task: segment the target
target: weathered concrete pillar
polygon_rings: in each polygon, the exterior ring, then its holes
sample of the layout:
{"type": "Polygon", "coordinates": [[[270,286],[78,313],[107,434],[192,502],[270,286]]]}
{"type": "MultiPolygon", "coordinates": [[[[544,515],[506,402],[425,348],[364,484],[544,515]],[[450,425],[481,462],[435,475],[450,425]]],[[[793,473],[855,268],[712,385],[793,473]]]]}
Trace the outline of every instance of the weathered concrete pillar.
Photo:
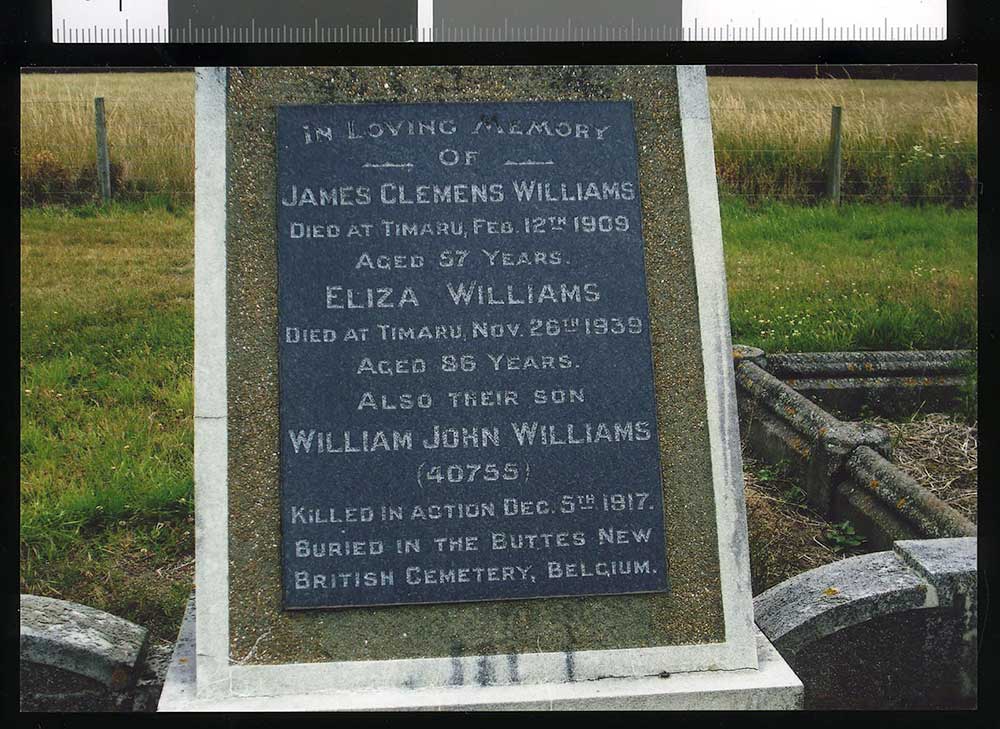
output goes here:
{"type": "Polygon", "coordinates": [[[733,345],[733,355],[736,366],[743,362],[751,362],[762,369],[767,370],[767,358],[765,352],[760,348],[744,345],[733,345]]]}

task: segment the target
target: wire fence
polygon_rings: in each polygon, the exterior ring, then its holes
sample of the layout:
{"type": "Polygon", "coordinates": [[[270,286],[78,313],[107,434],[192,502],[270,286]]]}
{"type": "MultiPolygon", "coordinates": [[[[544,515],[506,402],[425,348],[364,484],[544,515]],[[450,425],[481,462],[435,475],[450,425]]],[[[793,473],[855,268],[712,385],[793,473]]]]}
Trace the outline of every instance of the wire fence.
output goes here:
{"type": "Polygon", "coordinates": [[[142,98],[135,98],[133,87],[122,88],[122,93],[88,94],[77,86],[57,84],[45,88],[49,98],[24,98],[21,103],[20,197],[22,205],[58,204],[73,205],[102,202],[100,175],[106,171],[110,185],[111,199],[124,202],[159,199],[168,204],[189,204],[193,198],[194,162],[194,119],[190,80],[179,79],[173,82],[154,84],[142,98]],[[104,98],[104,123],[109,162],[107,170],[100,170],[98,164],[98,135],[95,110],[95,96],[104,98]]]}
{"type": "MultiPolygon", "coordinates": [[[[767,121],[757,117],[742,104],[712,104],[716,133],[716,159],[720,193],[725,199],[740,199],[754,206],[770,200],[815,205],[830,197],[830,108],[773,103],[767,121]],[[772,118],[776,110],[788,113],[782,127],[772,118]],[[745,125],[738,115],[747,114],[745,125]]],[[[939,133],[916,135],[885,130],[889,122],[881,118],[877,124],[868,120],[845,124],[840,176],[839,200],[848,203],[877,203],[975,205],[978,193],[978,151],[975,139],[944,125],[939,133]]],[[[107,144],[109,149],[111,196],[116,201],[163,200],[170,204],[189,204],[193,200],[194,160],[193,104],[155,97],[106,99],[107,144]]],[[[20,199],[23,205],[59,204],[71,205],[101,202],[101,189],[97,164],[97,137],[93,98],[25,98],[21,103],[20,199]]],[[[934,114],[901,113],[892,121],[907,118],[914,124],[922,117],[933,128],[934,114]]]]}
{"type": "MultiPolygon", "coordinates": [[[[860,148],[845,134],[838,165],[832,166],[833,153],[829,142],[814,143],[808,147],[717,144],[715,153],[720,192],[724,197],[744,199],[755,204],[765,200],[802,201],[809,204],[830,199],[835,194],[838,202],[871,202],[919,205],[930,203],[964,206],[975,205],[978,192],[978,156],[974,143],[961,143],[959,149],[948,149],[939,143],[932,147],[926,144],[908,144],[901,146],[892,140],[886,140],[882,149],[860,148]],[[839,181],[834,192],[833,178],[839,181]]],[[[870,145],[878,141],[868,137],[863,143],[870,145]]]]}

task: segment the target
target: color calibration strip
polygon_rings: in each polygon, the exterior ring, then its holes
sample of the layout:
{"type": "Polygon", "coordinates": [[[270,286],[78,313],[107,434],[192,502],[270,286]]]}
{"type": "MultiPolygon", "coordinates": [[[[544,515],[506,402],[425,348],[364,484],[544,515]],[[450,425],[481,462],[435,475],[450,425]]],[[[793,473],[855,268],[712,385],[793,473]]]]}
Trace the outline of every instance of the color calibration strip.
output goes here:
{"type": "Polygon", "coordinates": [[[302,0],[291,4],[267,0],[52,0],[52,40],[57,43],[312,43],[349,42],[562,42],[709,41],[713,42],[784,41],[939,41],[947,39],[947,0],[841,0],[836,3],[805,3],[795,0],[624,0],[610,4],[603,0],[401,0],[366,0],[362,1],[302,0]]]}

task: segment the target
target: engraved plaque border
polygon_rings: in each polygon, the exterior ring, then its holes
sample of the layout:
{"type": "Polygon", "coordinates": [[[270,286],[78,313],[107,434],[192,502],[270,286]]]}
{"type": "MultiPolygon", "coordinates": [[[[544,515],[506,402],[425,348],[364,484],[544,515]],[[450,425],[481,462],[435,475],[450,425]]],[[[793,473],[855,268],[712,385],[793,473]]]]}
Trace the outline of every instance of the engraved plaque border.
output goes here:
{"type": "MultiPolygon", "coordinates": [[[[657,407],[655,388],[652,379],[653,370],[648,291],[646,290],[647,275],[643,245],[644,245],[643,228],[642,228],[642,200],[638,177],[638,146],[635,133],[634,104],[630,100],[496,102],[413,102],[413,103],[391,103],[391,102],[352,104],[286,104],[276,106],[279,122],[277,123],[275,172],[280,184],[283,172],[288,176],[292,171],[281,166],[290,165],[304,157],[309,164],[309,156],[300,147],[285,151],[280,130],[282,128],[281,117],[285,115],[286,121],[284,122],[290,133],[292,129],[298,132],[301,124],[308,120],[324,119],[323,124],[337,117],[338,123],[343,121],[349,111],[356,110],[355,115],[362,118],[377,112],[378,114],[397,115],[402,119],[404,114],[412,115],[413,118],[426,119],[427,109],[433,109],[440,119],[461,119],[459,130],[465,124],[474,122],[476,118],[486,118],[485,114],[510,113],[512,119],[542,118],[541,116],[530,116],[542,113],[550,118],[586,119],[590,124],[601,124],[593,121],[586,115],[592,104],[601,107],[596,112],[608,124],[621,121],[621,138],[596,151],[590,169],[604,171],[600,158],[620,158],[625,154],[635,155],[632,161],[615,163],[627,169],[631,176],[618,178],[634,184],[636,193],[633,199],[628,199],[622,204],[622,210],[634,215],[634,229],[617,237],[596,237],[586,238],[583,253],[574,253],[573,258],[577,261],[592,252],[607,259],[617,257],[608,254],[618,240],[625,240],[638,250],[630,250],[629,276],[636,276],[636,279],[628,283],[634,288],[625,295],[638,300],[629,304],[637,308],[627,310],[642,316],[645,328],[640,336],[621,340],[622,346],[611,346],[612,340],[607,340],[604,355],[607,359],[601,363],[609,381],[620,364],[613,365],[610,362],[616,362],[624,345],[634,348],[630,362],[641,374],[636,380],[644,383],[640,386],[644,392],[635,394],[649,398],[641,403],[644,406],[638,416],[645,420],[648,414],[652,436],[648,444],[639,446],[646,449],[646,460],[650,460],[648,450],[654,451],[652,467],[647,474],[633,474],[633,479],[623,478],[614,466],[605,466],[606,472],[599,476],[590,476],[597,479],[597,483],[608,483],[603,487],[594,487],[595,496],[607,496],[610,492],[642,488],[645,491],[657,491],[650,500],[656,504],[655,514],[642,524],[651,526],[658,533],[651,538],[655,551],[648,548],[633,559],[651,559],[654,575],[642,580],[642,586],[629,587],[625,579],[602,581],[601,584],[588,580],[560,580],[556,589],[547,583],[543,574],[539,587],[531,594],[523,594],[524,591],[502,591],[506,583],[501,582],[494,594],[485,594],[486,590],[479,590],[477,594],[437,599],[421,595],[419,599],[387,598],[368,599],[349,598],[343,601],[335,590],[322,600],[314,598],[311,605],[308,600],[291,600],[292,594],[287,570],[294,569],[285,563],[289,558],[290,545],[286,533],[288,529],[288,512],[284,509],[288,499],[284,480],[288,475],[291,455],[288,440],[285,438],[286,429],[290,424],[285,417],[285,397],[292,397],[288,394],[291,388],[284,382],[283,377],[292,377],[291,373],[285,372],[283,363],[286,357],[294,357],[300,345],[284,347],[281,341],[282,307],[293,305],[287,299],[302,300],[303,281],[297,278],[294,285],[289,283],[289,273],[282,274],[282,260],[290,262],[297,254],[294,251],[295,245],[284,238],[283,221],[287,225],[289,219],[301,220],[292,210],[281,208],[280,199],[283,191],[276,185],[279,202],[275,204],[278,213],[277,242],[279,261],[278,261],[278,368],[281,449],[280,481],[283,527],[282,530],[283,607],[287,610],[323,610],[349,607],[389,606],[389,605],[445,604],[447,603],[542,599],[551,597],[597,596],[596,595],[627,595],[670,591],[665,546],[662,543],[665,526],[664,509],[662,504],[662,460],[658,449],[659,439],[656,407],[657,407]],[[288,246],[283,254],[282,246],[288,246]],[[643,366],[649,371],[642,373],[643,366]],[[646,584],[655,581],[660,584],[646,584]]],[[[507,216],[510,218],[537,214],[529,211],[534,207],[531,203],[519,204],[513,195],[508,195],[504,204],[482,209],[480,208],[449,209],[447,211],[429,208],[425,212],[451,216],[471,225],[472,218],[477,216],[507,216]]],[[[560,476],[567,470],[583,467],[572,449],[531,451],[524,447],[519,450],[525,460],[531,462],[534,470],[546,466],[551,470],[553,463],[561,463],[560,476]]],[[[503,247],[505,244],[529,248],[551,246],[566,248],[569,243],[569,232],[566,233],[555,242],[546,240],[544,243],[529,239],[523,231],[516,238],[474,242],[471,238],[461,245],[476,248],[484,246],[503,247]]],[[[591,560],[591,559],[625,560],[634,558],[623,554],[602,558],[594,543],[588,544],[587,548],[576,551],[573,555],[544,557],[533,553],[533,565],[540,571],[544,569],[544,559],[591,560]]],[[[379,155],[388,155],[397,161],[405,158],[410,164],[421,156],[425,170],[429,157],[425,151],[411,152],[403,140],[395,143],[395,146],[377,152],[379,155]]],[[[431,314],[452,315],[455,320],[461,319],[463,324],[496,313],[487,309],[470,309],[447,310],[443,303],[431,314]]],[[[338,219],[336,222],[341,228],[346,228],[349,222],[371,222],[379,218],[396,214],[393,209],[375,206],[361,209],[367,215],[361,218],[338,219]]],[[[554,501],[560,493],[573,489],[574,476],[564,477],[565,486],[545,486],[542,492],[532,491],[532,498],[550,498],[554,501]]],[[[604,386],[604,376],[587,372],[579,386],[590,390],[612,389],[621,382],[608,381],[604,386]]],[[[597,265],[598,275],[604,277],[600,283],[613,283],[615,285],[607,287],[615,293],[614,286],[620,286],[623,273],[608,274],[611,271],[610,261],[597,265]]],[[[418,250],[430,261],[440,248],[456,245],[450,238],[443,242],[434,239],[421,246],[418,250]]],[[[502,167],[479,172],[477,180],[485,184],[503,181],[505,189],[508,178],[502,174],[502,167]]],[[[462,352],[480,355],[492,345],[489,340],[473,343],[462,339],[462,352]]],[[[434,392],[434,388],[441,390],[446,384],[451,387],[460,386],[451,384],[447,376],[437,375],[431,384],[417,382],[413,386],[434,392]]],[[[586,352],[591,340],[578,337],[561,350],[574,356],[579,352],[586,352]]],[[[389,570],[394,569],[398,576],[403,572],[401,565],[406,563],[390,553],[384,564],[369,569],[389,570]]],[[[546,158],[558,159],[557,166],[567,162],[571,158],[573,164],[579,163],[581,153],[567,153],[565,150],[550,157],[550,150],[546,147],[546,158]]],[[[492,530],[524,530],[538,529],[530,526],[517,527],[510,518],[499,519],[493,523],[492,530]]],[[[466,138],[468,130],[465,135],[450,136],[440,144],[452,146],[468,145],[473,142],[472,138],[466,138]]],[[[400,252],[393,245],[399,245],[395,238],[372,240],[372,246],[379,242],[387,253],[400,252]]],[[[324,482],[329,478],[337,481],[334,475],[341,473],[333,468],[342,465],[329,460],[323,469],[324,482]]],[[[600,513],[595,510],[586,525],[576,524],[575,529],[587,529],[587,531],[603,525],[596,523],[600,521],[600,513]]],[[[493,500],[495,504],[505,497],[515,495],[513,491],[483,494],[482,500],[493,500]]],[[[304,322],[309,315],[295,311],[294,315],[285,313],[286,324],[304,322]]],[[[346,254],[341,248],[320,247],[322,252],[312,253],[316,255],[336,256],[346,254]]],[[[385,537],[362,530],[364,533],[354,535],[355,540],[381,539],[385,544],[389,544],[385,537]]],[[[375,312],[366,312],[366,316],[350,326],[366,326],[373,329],[370,319],[376,317],[375,312]]],[[[372,179],[361,179],[360,182],[374,191],[378,174],[370,172],[364,176],[372,179]]],[[[347,397],[357,397],[353,389],[333,396],[334,407],[347,397]]],[[[380,496],[376,490],[358,497],[364,499],[366,505],[373,505],[380,496]]],[[[303,273],[300,262],[296,271],[308,278],[311,272],[323,263],[317,259],[303,273]]],[[[621,402],[613,399],[609,402],[608,395],[602,391],[604,412],[614,412],[613,402],[621,402]]],[[[530,315],[523,311],[505,309],[501,314],[522,319],[530,315]]],[[[509,383],[490,385],[486,381],[477,386],[487,390],[515,386],[509,383]]],[[[573,314],[580,317],[611,316],[602,310],[573,314]]],[[[558,516],[544,529],[561,530],[568,528],[563,526],[558,516]]],[[[514,419],[542,418],[540,412],[508,416],[514,419]]],[[[439,279],[435,282],[439,284],[447,277],[447,271],[431,271],[432,277],[439,279]]],[[[306,371],[305,378],[312,378],[318,385],[323,380],[323,376],[306,371]]],[[[516,154],[512,148],[503,154],[495,153],[497,161],[507,155],[516,154]]],[[[463,457],[467,460],[475,460],[479,454],[476,450],[463,457]]],[[[424,139],[409,141],[408,144],[427,146],[424,139]]],[[[532,313],[530,317],[560,316],[556,314],[532,313]]],[[[477,164],[485,164],[484,159],[490,155],[481,152],[477,164]]],[[[474,270],[466,275],[480,278],[485,274],[474,270]]],[[[379,285],[403,285],[402,281],[381,282],[379,285]]],[[[392,421],[378,428],[394,428],[398,426],[392,421]]],[[[332,326],[335,324],[325,319],[317,326],[332,326]]],[[[456,493],[441,498],[459,499],[464,498],[456,493]]],[[[364,120],[354,119],[361,129],[368,122],[364,120]]],[[[531,271],[537,276],[548,276],[550,272],[531,271]]],[[[345,162],[343,157],[335,156],[337,166],[345,162]]],[[[302,401],[301,384],[294,388],[302,401]]],[[[431,182],[437,179],[418,178],[417,182],[431,182]]],[[[459,411],[472,418],[476,411],[459,411]]],[[[334,378],[334,386],[340,385],[344,378],[334,378]]],[[[595,458],[595,466],[600,469],[602,458],[595,458]]],[[[374,385],[358,385],[360,389],[373,389],[374,385]]],[[[397,179],[386,177],[386,182],[397,183],[397,179]]],[[[317,533],[315,539],[321,542],[325,537],[317,533]]],[[[495,417],[490,424],[503,425],[495,417]]],[[[524,565],[530,558],[523,556],[520,561],[524,565]]],[[[525,385],[528,391],[534,386],[530,381],[525,385]]],[[[408,179],[411,173],[402,174],[400,179],[408,179]]],[[[351,284],[346,277],[336,281],[351,284]]],[[[535,177],[546,176],[545,171],[535,174],[535,177]]],[[[412,561],[409,563],[420,567],[422,562],[412,561]]],[[[355,256],[357,251],[348,246],[350,253],[355,256]]],[[[376,356],[387,357],[390,356],[386,351],[376,356]]],[[[356,354],[368,354],[367,348],[356,354]]],[[[614,514],[605,517],[605,520],[614,519],[614,514]]],[[[320,366],[317,362],[312,362],[312,368],[320,366]]],[[[488,552],[480,552],[482,560],[488,552]]],[[[438,349],[433,350],[433,356],[437,357],[438,349]]],[[[564,144],[556,138],[555,145],[564,144]]],[[[307,169],[303,174],[307,175],[313,170],[307,169]]],[[[626,463],[620,464],[623,469],[628,467],[626,463]]],[[[420,289],[422,301],[425,291],[420,289]]],[[[454,412],[445,410],[445,416],[454,412]]],[[[486,268],[487,279],[491,270],[486,268]]],[[[530,343],[519,341],[520,346],[530,343]]],[[[593,279],[580,278],[580,282],[593,279]]],[[[300,131],[295,139],[301,139],[300,131]]],[[[451,171],[463,171],[461,167],[451,171]]],[[[435,456],[425,455],[429,460],[435,456]]],[[[430,356],[422,351],[421,356],[430,356]]],[[[392,460],[392,455],[383,456],[392,460]]],[[[591,413],[590,417],[601,417],[591,413]]],[[[571,316],[564,312],[561,316],[571,316]]],[[[338,355],[343,359],[348,355],[338,355]]],[[[358,283],[358,286],[364,286],[365,283],[358,283]]],[[[312,394],[307,401],[313,400],[312,394]]],[[[353,464],[356,470],[359,464],[353,464]]],[[[435,553],[430,553],[433,560],[435,553]]],[[[381,464],[373,463],[373,467],[381,464]]],[[[483,376],[488,379],[488,373],[483,376]]],[[[303,538],[302,533],[297,538],[303,538]]]]}

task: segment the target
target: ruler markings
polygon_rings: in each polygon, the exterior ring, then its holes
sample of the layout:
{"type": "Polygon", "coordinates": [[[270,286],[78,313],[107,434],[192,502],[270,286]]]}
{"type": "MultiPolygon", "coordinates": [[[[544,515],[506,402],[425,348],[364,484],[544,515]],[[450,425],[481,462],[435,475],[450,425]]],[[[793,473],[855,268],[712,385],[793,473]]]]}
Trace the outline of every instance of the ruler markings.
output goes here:
{"type": "MultiPolygon", "coordinates": [[[[332,42],[465,41],[539,41],[543,42],[675,40],[740,42],[761,41],[938,41],[947,38],[946,2],[934,0],[906,4],[907,12],[916,6],[917,17],[903,18],[900,3],[875,0],[863,3],[841,2],[842,6],[852,6],[864,17],[861,5],[875,5],[879,11],[889,8],[894,14],[885,14],[874,24],[868,16],[863,23],[835,11],[836,20],[824,15],[808,18],[809,9],[797,11],[802,17],[785,25],[768,22],[766,11],[753,15],[744,4],[712,3],[733,16],[723,22],[706,22],[702,15],[688,15],[688,6],[708,7],[705,2],[685,2],[682,6],[685,14],[681,24],[646,23],[633,15],[626,24],[579,23],[572,14],[556,24],[520,23],[512,25],[506,16],[493,22],[456,25],[441,17],[437,26],[433,22],[434,4],[426,0],[418,2],[416,24],[401,25],[386,23],[381,16],[368,23],[322,23],[318,15],[303,23],[264,24],[259,31],[254,17],[242,22],[204,26],[187,17],[181,27],[169,25],[165,3],[154,0],[120,0],[112,5],[106,0],[53,0],[53,41],[61,43],[262,42],[300,43],[332,42]],[[115,17],[107,14],[113,8],[115,17]]],[[[779,3],[756,3],[765,9],[779,3]]],[[[718,13],[704,17],[722,18],[718,13]]]]}

